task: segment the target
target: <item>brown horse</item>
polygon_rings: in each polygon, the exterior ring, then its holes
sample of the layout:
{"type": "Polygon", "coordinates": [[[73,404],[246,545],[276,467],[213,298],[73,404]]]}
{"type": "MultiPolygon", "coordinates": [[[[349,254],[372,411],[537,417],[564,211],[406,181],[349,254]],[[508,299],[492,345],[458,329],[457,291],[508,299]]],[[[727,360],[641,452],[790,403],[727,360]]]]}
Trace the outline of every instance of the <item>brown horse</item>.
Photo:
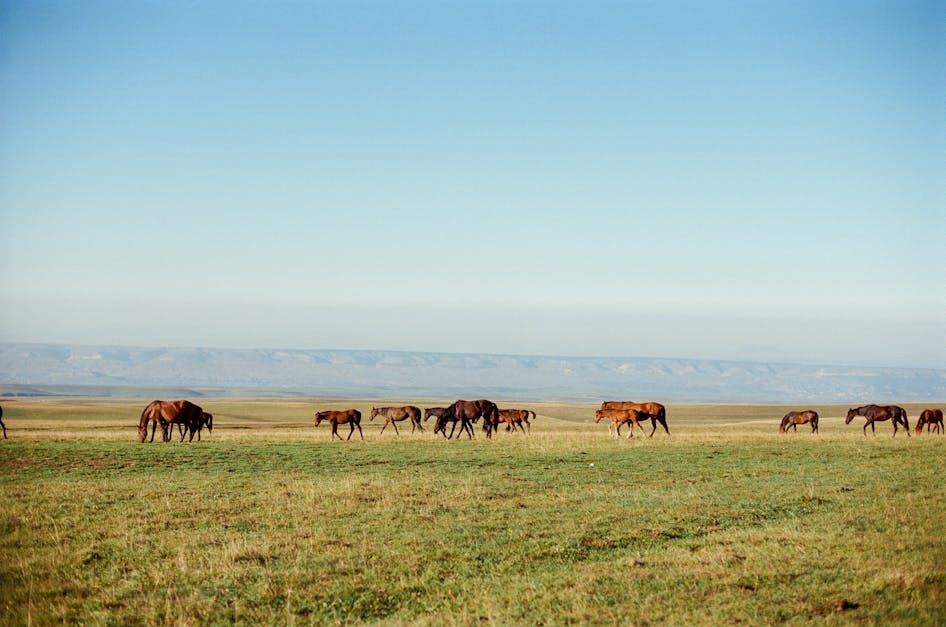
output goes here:
{"type": "Polygon", "coordinates": [[[893,435],[895,438],[899,423],[903,426],[908,436],[910,435],[907,413],[902,407],[896,406],[880,406],[871,404],[853,409],[849,409],[846,416],[845,424],[849,424],[855,416],[861,416],[867,418],[863,430],[866,437],[866,429],[869,424],[874,434],[875,434],[874,422],[892,420],[893,428],[893,435]]]}
{"type": "Polygon", "coordinates": [[[529,421],[530,415],[534,420],[535,416],[535,412],[531,410],[515,409],[500,409],[500,421],[505,422],[507,426],[507,430],[515,430],[517,427],[525,433],[527,427],[531,432],[531,425],[529,421]]]}
{"type": "Polygon", "coordinates": [[[918,420],[915,429],[917,435],[921,434],[923,426],[927,426],[927,430],[933,427],[934,432],[942,434],[944,430],[944,424],[943,411],[937,407],[933,409],[924,409],[918,420]]]}
{"type": "Polygon", "coordinates": [[[461,434],[465,428],[472,439],[472,429],[471,424],[483,417],[483,428],[488,438],[492,437],[492,432],[499,422],[499,410],[494,402],[482,399],[473,401],[458,400],[445,409],[442,415],[438,417],[434,433],[442,432],[446,439],[452,438],[457,422],[461,422],[461,434]],[[447,422],[452,422],[451,433],[448,437],[445,430],[447,422]]]}
{"type": "Polygon", "coordinates": [[[421,410],[417,407],[410,405],[399,407],[388,407],[376,408],[372,407],[370,421],[380,414],[385,418],[385,424],[382,426],[381,433],[382,435],[384,430],[389,423],[394,427],[396,434],[400,435],[397,428],[396,422],[410,419],[412,426],[412,435],[416,429],[423,431],[421,424],[421,410]]]}
{"type": "Polygon", "coordinates": [[[779,433],[785,433],[789,428],[793,428],[797,433],[797,424],[811,424],[811,429],[813,434],[818,432],[819,414],[815,411],[809,409],[804,411],[790,411],[784,416],[779,427],[779,433]]]}
{"type": "Polygon", "coordinates": [[[2,427],[3,435],[4,439],[7,439],[6,427],[2,420],[2,416],[3,414],[2,410],[2,406],[0,406],[0,427],[2,427]]]}
{"type": "Polygon", "coordinates": [[[654,402],[636,403],[627,401],[625,402],[606,401],[601,404],[601,409],[615,409],[636,410],[642,417],[651,419],[652,430],[648,437],[652,437],[655,431],[658,422],[662,425],[668,435],[669,435],[666,419],[666,410],[663,404],[654,402]]]}
{"type": "Polygon", "coordinates": [[[350,439],[356,426],[358,428],[362,441],[364,439],[362,430],[360,426],[361,412],[355,409],[350,409],[342,411],[333,411],[333,410],[317,412],[314,417],[314,421],[316,428],[323,420],[329,422],[332,428],[331,435],[332,441],[336,435],[341,439],[337,432],[338,424],[349,424],[350,428],[350,432],[347,439],[350,439]]]}
{"type": "MultiPolygon", "coordinates": [[[[185,427],[192,432],[200,427],[203,410],[198,406],[186,400],[167,401],[155,400],[143,409],[139,424],[138,433],[139,443],[144,442],[147,435],[147,427],[150,422],[152,426],[151,443],[154,438],[156,427],[161,425],[164,442],[170,441],[174,424],[185,427]]],[[[184,435],[182,431],[181,439],[183,443],[184,435]]]]}
{"type": "Polygon", "coordinates": [[[525,434],[525,428],[523,425],[524,420],[523,415],[524,413],[527,420],[528,414],[525,410],[511,409],[499,409],[499,423],[505,423],[507,431],[513,431],[520,430],[525,434]]]}
{"type": "Polygon", "coordinates": [[[610,420],[609,429],[609,435],[612,435],[612,425],[615,429],[613,436],[617,439],[620,435],[620,428],[627,423],[629,426],[629,432],[626,439],[633,437],[634,425],[638,426],[643,433],[644,430],[639,423],[639,419],[640,412],[632,409],[600,409],[595,412],[594,422],[598,423],[602,418],[606,418],[610,420]]]}

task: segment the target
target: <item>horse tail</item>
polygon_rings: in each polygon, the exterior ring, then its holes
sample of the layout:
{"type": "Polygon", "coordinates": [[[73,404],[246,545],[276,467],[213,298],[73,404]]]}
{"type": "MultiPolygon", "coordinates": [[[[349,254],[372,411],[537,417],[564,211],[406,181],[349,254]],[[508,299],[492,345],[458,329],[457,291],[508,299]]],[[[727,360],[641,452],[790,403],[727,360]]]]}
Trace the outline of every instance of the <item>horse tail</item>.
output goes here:
{"type": "Polygon", "coordinates": [[[785,433],[786,431],[786,427],[788,420],[789,416],[787,415],[785,416],[784,416],[779,426],[779,432],[781,433],[785,433]]]}
{"type": "Polygon", "coordinates": [[[907,432],[909,435],[909,422],[906,410],[904,408],[900,408],[901,415],[903,419],[904,425],[907,432]]]}

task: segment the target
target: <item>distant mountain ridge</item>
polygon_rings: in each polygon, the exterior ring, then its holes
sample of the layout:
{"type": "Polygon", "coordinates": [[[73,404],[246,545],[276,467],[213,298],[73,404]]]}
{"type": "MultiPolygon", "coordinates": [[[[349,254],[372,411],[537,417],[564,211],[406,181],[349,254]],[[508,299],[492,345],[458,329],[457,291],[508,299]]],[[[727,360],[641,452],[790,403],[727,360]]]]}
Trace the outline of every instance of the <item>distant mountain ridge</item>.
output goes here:
{"type": "Polygon", "coordinates": [[[13,343],[0,343],[0,393],[7,395],[38,395],[49,393],[49,386],[67,386],[81,396],[99,391],[104,395],[153,395],[152,390],[173,389],[219,396],[248,395],[284,395],[373,397],[488,397],[501,399],[552,400],[642,399],[679,402],[774,403],[864,403],[890,401],[943,401],[946,397],[946,370],[787,364],[660,358],[573,357],[348,350],[294,350],[132,347],[13,343]]]}

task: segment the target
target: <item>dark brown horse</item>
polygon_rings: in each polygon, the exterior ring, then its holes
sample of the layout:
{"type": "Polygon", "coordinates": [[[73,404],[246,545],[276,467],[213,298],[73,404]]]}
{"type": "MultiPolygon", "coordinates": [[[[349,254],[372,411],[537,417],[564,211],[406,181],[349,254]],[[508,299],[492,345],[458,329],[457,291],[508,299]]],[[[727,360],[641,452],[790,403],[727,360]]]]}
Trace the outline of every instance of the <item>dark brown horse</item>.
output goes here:
{"type": "Polygon", "coordinates": [[[425,423],[430,417],[440,418],[446,410],[446,407],[434,407],[430,408],[426,408],[424,411],[424,419],[425,423]]]}
{"type": "Polygon", "coordinates": [[[399,435],[396,422],[408,419],[412,422],[412,435],[416,429],[423,431],[421,424],[421,410],[417,407],[410,405],[399,407],[386,407],[376,408],[372,407],[370,420],[373,420],[375,416],[382,415],[385,419],[385,424],[382,426],[381,433],[382,435],[384,430],[390,423],[394,428],[396,433],[399,435]]]}
{"type": "Polygon", "coordinates": [[[7,439],[7,436],[5,424],[3,423],[2,418],[3,413],[2,411],[2,407],[0,407],[0,427],[2,427],[3,435],[4,439],[7,439]]]}
{"type": "Polygon", "coordinates": [[[803,411],[790,411],[784,416],[779,427],[779,433],[785,433],[789,428],[793,428],[797,433],[797,425],[802,424],[811,424],[812,433],[818,432],[818,427],[819,417],[817,412],[812,410],[807,410],[803,411]]]}
{"type": "Polygon", "coordinates": [[[910,435],[907,413],[902,407],[896,406],[880,406],[872,404],[853,409],[849,409],[846,416],[845,424],[849,424],[856,416],[861,416],[867,418],[863,430],[866,437],[866,429],[869,424],[875,435],[875,430],[874,423],[882,421],[891,420],[893,425],[893,435],[895,438],[898,428],[898,424],[903,426],[908,436],[910,435]]]}
{"type": "Polygon", "coordinates": [[[185,425],[181,423],[178,423],[178,431],[182,438],[189,432],[190,436],[189,441],[192,441],[195,431],[200,442],[202,429],[206,427],[210,433],[212,433],[213,425],[212,427],[213,417],[211,414],[202,411],[199,419],[196,424],[191,424],[185,425]]]}
{"type": "Polygon", "coordinates": [[[328,421],[332,426],[331,437],[332,441],[336,435],[341,439],[337,432],[338,424],[349,424],[350,428],[350,432],[347,439],[350,439],[356,426],[358,429],[362,440],[364,440],[362,430],[360,426],[361,412],[355,409],[349,409],[341,411],[333,411],[333,410],[317,412],[314,417],[314,423],[317,428],[322,421],[328,421]]]}
{"type": "Polygon", "coordinates": [[[595,412],[594,422],[598,423],[602,418],[606,418],[610,420],[609,429],[609,435],[612,435],[612,425],[615,429],[613,435],[616,438],[620,436],[620,428],[627,423],[629,426],[629,434],[626,436],[629,440],[633,435],[634,425],[638,426],[643,434],[644,430],[639,423],[640,412],[632,409],[600,409],[595,412]]]}
{"type": "Polygon", "coordinates": [[[434,433],[442,433],[445,438],[448,438],[445,428],[447,422],[452,422],[452,428],[449,438],[452,438],[457,422],[460,422],[460,433],[467,432],[470,438],[474,437],[471,425],[462,417],[447,414],[448,408],[444,407],[425,408],[424,417],[425,421],[432,417],[436,418],[435,422],[434,433]]]}
{"type": "Polygon", "coordinates": [[[499,410],[494,402],[486,400],[478,400],[472,401],[458,400],[445,409],[438,419],[433,433],[442,432],[445,438],[451,439],[459,421],[461,426],[461,433],[466,429],[470,438],[472,438],[472,429],[471,425],[481,418],[483,419],[483,428],[488,438],[492,437],[492,432],[499,423],[499,410]],[[452,422],[451,434],[447,435],[445,430],[447,422],[452,422]]]}
{"type": "MultiPolygon", "coordinates": [[[[152,427],[150,442],[153,442],[156,426],[161,426],[163,435],[162,439],[166,442],[170,440],[173,433],[173,425],[178,425],[192,431],[191,440],[193,436],[193,430],[197,430],[201,423],[201,419],[204,412],[200,407],[186,400],[167,401],[155,400],[143,409],[139,423],[138,434],[139,442],[144,442],[147,435],[147,429],[149,422],[152,427]]],[[[182,431],[181,442],[185,436],[182,431]]]]}
{"type": "Polygon", "coordinates": [[[601,404],[601,409],[618,409],[633,410],[638,412],[640,417],[650,419],[652,424],[652,430],[648,437],[652,437],[655,431],[658,422],[662,425],[668,435],[669,435],[666,418],[666,410],[663,404],[654,402],[636,403],[627,401],[623,402],[610,402],[606,401],[601,404]]]}
{"type": "Polygon", "coordinates": [[[921,434],[923,426],[926,426],[928,431],[933,427],[934,432],[942,434],[944,430],[944,424],[943,411],[937,408],[923,410],[916,424],[915,431],[917,435],[921,434]]]}

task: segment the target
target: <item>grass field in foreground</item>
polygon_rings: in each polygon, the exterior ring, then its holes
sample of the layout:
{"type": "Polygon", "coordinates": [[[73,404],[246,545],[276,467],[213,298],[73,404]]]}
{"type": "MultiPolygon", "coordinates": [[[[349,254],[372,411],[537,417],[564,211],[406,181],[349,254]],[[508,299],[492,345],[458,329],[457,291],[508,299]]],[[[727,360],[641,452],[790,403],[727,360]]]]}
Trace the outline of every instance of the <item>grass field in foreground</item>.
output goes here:
{"type": "MultiPolygon", "coordinates": [[[[0,623],[182,624],[199,623],[294,624],[354,622],[443,624],[516,623],[773,623],[789,621],[943,624],[946,618],[946,492],[942,480],[946,436],[892,437],[890,424],[881,425],[876,437],[862,435],[862,419],[844,426],[842,407],[815,407],[823,415],[821,435],[776,433],[784,408],[753,406],[669,406],[670,436],[613,440],[604,425],[590,422],[594,406],[556,403],[500,403],[533,408],[539,415],[530,435],[499,433],[494,440],[452,441],[402,428],[399,436],[365,419],[365,441],[329,442],[329,426],[312,427],[314,409],[355,406],[368,414],[370,401],[224,400],[199,403],[215,415],[215,431],[199,443],[137,444],[134,425],[146,400],[4,400],[10,439],[0,443],[0,623]]],[[[919,406],[907,406],[913,424],[919,406]]]]}

